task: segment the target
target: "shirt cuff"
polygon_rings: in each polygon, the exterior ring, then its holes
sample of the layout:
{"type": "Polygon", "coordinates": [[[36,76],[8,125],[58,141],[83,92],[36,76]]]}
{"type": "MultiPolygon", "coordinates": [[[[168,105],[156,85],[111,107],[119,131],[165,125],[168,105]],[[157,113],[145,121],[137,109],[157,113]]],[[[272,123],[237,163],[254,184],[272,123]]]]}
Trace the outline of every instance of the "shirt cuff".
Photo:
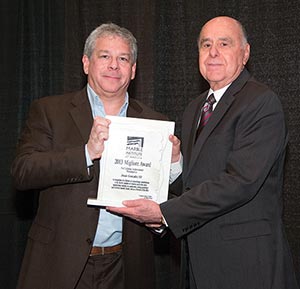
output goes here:
{"type": "Polygon", "coordinates": [[[162,214],[161,219],[161,223],[162,225],[158,228],[153,229],[154,232],[158,234],[159,234],[163,233],[168,226],[167,222],[166,221],[166,220],[162,214]]]}
{"type": "Polygon", "coordinates": [[[171,163],[170,171],[169,184],[172,184],[179,176],[182,172],[183,162],[183,157],[180,151],[180,159],[176,162],[175,163],[171,163]]]}
{"type": "Polygon", "coordinates": [[[88,171],[89,173],[89,167],[93,165],[93,163],[89,155],[87,147],[87,143],[85,146],[85,152],[86,162],[88,171]]]}

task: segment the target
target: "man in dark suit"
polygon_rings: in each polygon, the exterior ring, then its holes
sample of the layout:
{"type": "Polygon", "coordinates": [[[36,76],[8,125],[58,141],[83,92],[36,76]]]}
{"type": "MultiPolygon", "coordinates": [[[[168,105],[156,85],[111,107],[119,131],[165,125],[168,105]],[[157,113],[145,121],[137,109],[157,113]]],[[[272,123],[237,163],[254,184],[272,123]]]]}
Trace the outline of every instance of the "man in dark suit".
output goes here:
{"type": "Polygon", "coordinates": [[[109,209],[134,218],[148,226],[157,227],[160,221],[164,222],[177,238],[183,238],[187,243],[189,258],[189,288],[208,289],[293,289],[297,288],[292,260],[282,221],[282,189],[285,152],[288,139],[281,103],[275,93],[251,77],[245,66],[251,53],[245,31],[240,22],[230,17],[216,17],[205,24],[200,33],[198,41],[199,53],[199,65],[201,73],[210,85],[210,89],[199,96],[188,105],[183,116],[182,137],[183,170],[182,177],[174,187],[175,192],[180,190],[181,195],[160,205],[144,200],[124,201],[125,208],[111,208],[109,209]],[[181,180],[181,189],[176,188],[181,180]]]}
{"type": "MultiPolygon", "coordinates": [[[[88,85],[81,91],[58,96],[45,97],[33,102],[26,125],[21,137],[16,157],[12,166],[12,172],[17,190],[40,189],[39,208],[28,235],[28,240],[17,289],[86,289],[91,288],[116,289],[120,288],[151,289],[155,288],[154,260],[152,234],[147,228],[133,221],[87,205],[88,198],[96,197],[98,184],[99,164],[104,147],[104,143],[108,136],[109,120],[104,118],[106,114],[113,115],[166,120],[165,116],[128,97],[127,89],[131,80],[135,77],[137,51],[136,38],[126,29],[110,23],[99,26],[87,38],[82,59],[84,72],[88,75],[88,85]]],[[[179,142],[172,135],[170,141],[177,141],[177,153],[179,153],[179,142]]]]}

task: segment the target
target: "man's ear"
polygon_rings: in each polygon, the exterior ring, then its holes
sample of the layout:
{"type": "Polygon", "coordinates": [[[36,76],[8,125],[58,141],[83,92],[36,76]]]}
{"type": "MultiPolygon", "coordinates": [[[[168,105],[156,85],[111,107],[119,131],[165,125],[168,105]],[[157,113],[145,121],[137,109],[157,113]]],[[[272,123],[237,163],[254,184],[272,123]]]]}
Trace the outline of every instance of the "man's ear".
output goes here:
{"type": "Polygon", "coordinates": [[[83,55],[82,60],[83,66],[83,70],[86,75],[88,75],[89,65],[89,59],[87,55],[83,55]]]}

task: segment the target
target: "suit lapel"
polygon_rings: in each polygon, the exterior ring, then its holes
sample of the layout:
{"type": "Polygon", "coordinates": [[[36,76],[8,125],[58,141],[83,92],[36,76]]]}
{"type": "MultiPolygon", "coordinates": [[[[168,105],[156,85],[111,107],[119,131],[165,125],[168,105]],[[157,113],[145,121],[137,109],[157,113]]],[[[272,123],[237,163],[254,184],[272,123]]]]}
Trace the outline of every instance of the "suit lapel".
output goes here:
{"type": "Polygon", "coordinates": [[[199,116],[193,120],[193,126],[192,137],[190,137],[189,142],[188,152],[190,152],[190,160],[188,165],[186,177],[189,175],[197,158],[200,153],[202,148],[206,141],[209,136],[221,120],[225,114],[232,104],[235,98],[234,95],[242,89],[246,82],[251,76],[245,68],[244,70],[236,80],[232,84],[226,91],[220,100],[216,107],[207,124],[203,129],[195,144],[194,143],[194,138],[196,130],[196,125],[198,121],[199,116]]]}
{"type": "MultiPolygon", "coordinates": [[[[89,136],[93,123],[93,118],[90,104],[88,98],[87,93],[87,89],[86,87],[74,95],[74,97],[72,101],[73,107],[70,111],[70,113],[81,135],[84,142],[87,143],[89,136]]],[[[95,175],[98,180],[99,177],[99,170],[100,172],[99,164],[99,160],[95,161],[94,162],[95,175]]]]}
{"type": "Polygon", "coordinates": [[[188,141],[187,147],[184,158],[185,157],[187,161],[186,163],[190,163],[191,157],[195,143],[195,139],[198,122],[201,112],[201,107],[202,107],[204,103],[206,98],[207,92],[205,92],[199,97],[199,101],[194,105],[193,106],[193,111],[187,116],[191,119],[187,122],[192,124],[191,126],[191,130],[185,132],[189,135],[185,137],[189,140],[188,141]]]}
{"type": "Polygon", "coordinates": [[[73,99],[72,101],[73,107],[70,111],[70,113],[84,141],[87,142],[89,137],[90,132],[93,122],[92,112],[91,109],[87,94],[86,87],[84,89],[75,94],[73,99]]]}
{"type": "Polygon", "coordinates": [[[190,163],[188,173],[189,174],[196,160],[198,155],[200,154],[201,150],[207,139],[211,133],[215,128],[226,112],[230,106],[234,99],[232,96],[226,98],[222,98],[226,95],[224,95],[219,102],[205,127],[202,129],[201,133],[198,138],[194,145],[192,146],[191,153],[190,163]]]}
{"type": "Polygon", "coordinates": [[[142,115],[143,110],[140,106],[135,100],[131,98],[129,101],[129,107],[128,105],[127,115],[128,117],[141,118],[141,113],[142,115]]]}

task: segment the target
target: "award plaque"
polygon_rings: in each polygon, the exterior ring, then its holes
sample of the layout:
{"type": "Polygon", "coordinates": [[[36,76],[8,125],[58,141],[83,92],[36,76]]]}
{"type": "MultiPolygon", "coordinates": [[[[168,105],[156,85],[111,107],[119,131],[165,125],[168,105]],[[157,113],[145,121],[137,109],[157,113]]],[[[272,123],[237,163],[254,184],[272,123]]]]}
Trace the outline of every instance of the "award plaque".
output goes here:
{"type": "Polygon", "coordinates": [[[100,165],[100,172],[97,199],[88,199],[88,205],[105,206],[123,206],[121,201],[143,198],[152,200],[159,203],[167,200],[172,149],[172,144],[169,139],[169,135],[174,133],[175,123],[170,121],[165,121],[113,116],[105,116],[112,121],[109,127],[109,138],[104,144],[104,151],[101,158],[100,165]]]}

